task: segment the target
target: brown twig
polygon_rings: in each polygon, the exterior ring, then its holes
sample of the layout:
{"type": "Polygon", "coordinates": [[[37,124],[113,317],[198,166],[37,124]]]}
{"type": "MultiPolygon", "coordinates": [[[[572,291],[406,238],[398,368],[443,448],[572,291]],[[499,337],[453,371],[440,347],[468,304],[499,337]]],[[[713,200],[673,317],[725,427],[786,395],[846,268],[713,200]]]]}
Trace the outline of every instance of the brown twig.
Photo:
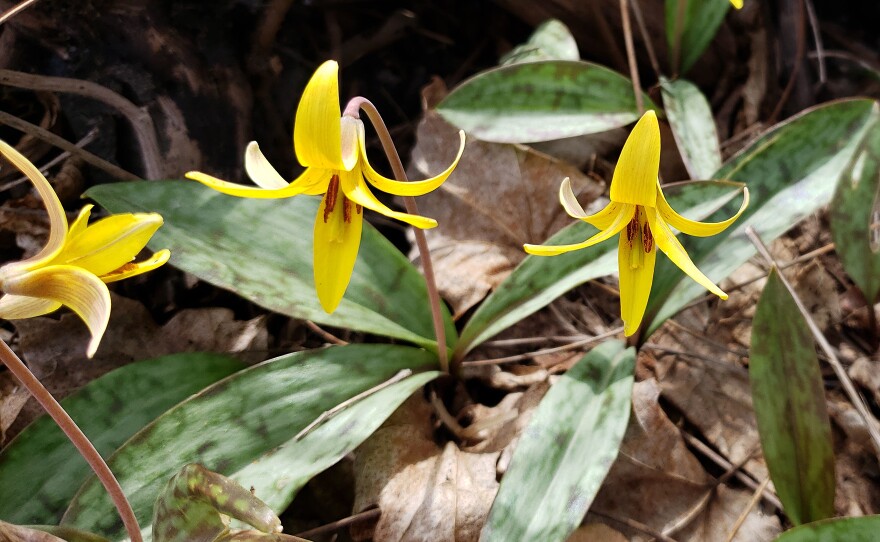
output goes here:
{"type": "Polygon", "coordinates": [[[304,538],[315,537],[319,535],[331,532],[336,530],[359,522],[366,521],[379,517],[382,511],[378,508],[373,508],[336,521],[305,531],[301,532],[295,535],[304,538]]]}
{"type": "MultiPolygon", "coordinates": [[[[69,151],[63,151],[54,158],[38,169],[45,174],[47,171],[72,155],[69,151]]],[[[74,145],[81,149],[94,140],[94,139],[98,132],[97,128],[93,128],[81,139],[74,145]]],[[[1,186],[0,187],[0,192],[3,192],[30,180],[27,176],[22,176],[1,186]]]]}
{"type": "MultiPolygon", "coordinates": [[[[437,352],[439,364],[443,372],[450,373],[450,367],[446,342],[445,325],[442,315],[440,295],[437,287],[430,253],[424,231],[419,228],[413,228],[414,234],[422,265],[426,283],[433,325],[437,343],[437,352]]],[[[346,108],[346,113],[352,113],[359,109],[365,112],[375,128],[391,167],[396,180],[403,182],[408,181],[404,167],[385,123],[375,106],[367,99],[358,97],[349,102],[346,108]]],[[[407,213],[418,216],[419,212],[415,197],[403,197],[407,213]]],[[[453,366],[451,374],[457,374],[458,368],[453,366]]]]}
{"type": "Polygon", "coordinates": [[[763,491],[768,485],[770,481],[769,475],[754,492],[752,497],[747,505],[733,526],[725,542],[732,542],[732,541],[752,510],[760,499],[763,491]]]}
{"type": "Polygon", "coordinates": [[[530,359],[538,356],[577,349],[590,344],[619,334],[624,331],[622,327],[618,327],[605,333],[583,339],[560,346],[535,351],[523,354],[497,358],[478,360],[465,361],[461,362],[462,366],[471,366],[494,365],[508,363],[530,359]]]}
{"type": "Polygon", "coordinates": [[[590,509],[589,512],[595,515],[624,525],[653,537],[663,542],[676,542],[674,539],[660,532],[645,524],[630,518],[618,517],[608,512],[590,509]]]}
{"type": "Polygon", "coordinates": [[[145,174],[147,178],[156,179],[163,177],[162,158],[159,148],[156,132],[152,119],[145,109],[137,106],[121,95],[106,87],[89,81],[60,77],[54,77],[37,75],[0,68],[0,84],[26,89],[75,94],[99,101],[115,109],[128,120],[138,141],[145,174]]]}
{"type": "Polygon", "coordinates": [[[81,158],[86,162],[95,167],[102,170],[119,179],[126,180],[141,180],[141,178],[109,162],[42,128],[3,111],[0,111],[0,124],[4,124],[48,143],[81,158]]]}
{"type": "Polygon", "coordinates": [[[65,410],[4,341],[0,340],[0,360],[42,406],[81,454],[105,488],[119,513],[127,532],[132,542],[142,542],[141,533],[136,517],[118,481],[98,451],[65,410]]]}
{"type": "MultiPolygon", "coordinates": [[[[877,421],[868,409],[855,387],[833,349],[786,277],[780,272],[778,276],[792,297],[795,303],[805,320],[816,341],[827,357],[828,362],[834,371],[846,394],[865,424],[877,454],[880,455],[880,432],[877,427],[877,421]]],[[[769,265],[778,267],[777,263],[753,227],[748,226],[745,232],[760,254],[769,265]]]]}
{"type": "Polygon", "coordinates": [[[638,67],[636,58],[631,24],[629,14],[629,0],[619,0],[628,63],[635,99],[637,109],[641,115],[645,112],[640,81],[638,71],[638,67]]]}
{"type": "Polygon", "coordinates": [[[0,25],[5,23],[12,18],[21,12],[35,4],[39,0],[26,0],[13,7],[8,10],[0,15],[0,25]]]}
{"type": "Polygon", "coordinates": [[[639,0],[632,0],[632,7],[639,30],[641,36],[644,42],[645,48],[649,58],[649,61],[654,71],[657,78],[659,79],[662,74],[662,72],[656,55],[644,20],[643,14],[640,7],[639,0]]]}
{"type": "Polygon", "coordinates": [[[346,345],[350,343],[341,339],[323,329],[313,322],[309,320],[305,321],[306,326],[313,332],[318,335],[322,338],[329,343],[339,345],[346,345]]]}

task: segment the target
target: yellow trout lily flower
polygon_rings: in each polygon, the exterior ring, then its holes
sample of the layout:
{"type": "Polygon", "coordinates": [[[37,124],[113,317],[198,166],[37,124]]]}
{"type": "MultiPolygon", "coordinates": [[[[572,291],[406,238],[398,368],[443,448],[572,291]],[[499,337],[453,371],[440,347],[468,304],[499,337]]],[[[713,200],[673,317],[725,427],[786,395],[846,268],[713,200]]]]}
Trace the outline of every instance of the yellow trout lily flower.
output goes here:
{"type": "Polygon", "coordinates": [[[319,301],[326,312],[331,313],[336,309],[350,281],[361,238],[364,207],[422,229],[437,227],[437,222],[431,218],[394,211],[379,201],[371,191],[367,182],[382,191],[399,196],[416,196],[423,195],[439,187],[454,170],[464,149],[464,133],[460,133],[461,142],[457,157],[448,168],[433,178],[414,182],[399,182],[380,175],[367,160],[364,125],[360,119],[341,114],[338,85],[338,64],[328,60],[320,66],[307,84],[297,109],[294,128],[294,150],[299,161],[306,169],[299,177],[289,183],[270,165],[255,142],[249,143],[245,155],[245,170],[257,187],[248,187],[224,181],[200,172],[190,172],[185,175],[223,193],[235,196],[254,198],[284,198],[302,194],[323,196],[314,224],[314,279],[319,301]]]}
{"type": "Polygon", "coordinates": [[[737,9],[741,9],[743,6],[743,0],[730,0],[730,3],[737,9]]]}
{"type": "Polygon", "coordinates": [[[610,189],[610,203],[596,214],[587,215],[576,199],[567,177],[560,187],[560,201],[569,215],[602,230],[582,243],[560,246],[524,245],[526,252],[536,255],[550,256],[588,247],[610,238],[619,232],[619,277],[621,316],[624,322],[625,335],[629,336],[636,332],[643,318],[651,289],[657,252],[655,248],[661,250],[683,271],[697,282],[722,299],[729,297],[697,268],[673,233],[672,227],[688,235],[704,237],[718,234],[731,225],[745,210],[749,201],[748,189],[744,189],[744,198],[740,210],[732,217],[719,223],[706,223],[690,220],[676,213],[667,202],[659,185],[660,133],[657,118],[652,110],[643,115],[625,142],[612,178],[610,189]]]}
{"type": "Polygon", "coordinates": [[[89,358],[94,355],[108,324],[111,301],[106,284],[153,270],[165,263],[171,254],[168,250],[161,250],[145,261],[134,263],[134,259],[163,222],[162,217],[154,213],[122,214],[109,216],[87,225],[92,205],[86,205],[69,228],[63,207],[48,181],[33,164],[7,143],[0,141],[0,153],[31,180],[45,203],[49,215],[50,229],[48,242],[39,253],[25,260],[6,264],[0,267],[0,289],[4,294],[0,301],[0,318],[11,320],[29,318],[53,312],[63,305],[73,310],[88,326],[92,337],[87,350],[89,358]]]}

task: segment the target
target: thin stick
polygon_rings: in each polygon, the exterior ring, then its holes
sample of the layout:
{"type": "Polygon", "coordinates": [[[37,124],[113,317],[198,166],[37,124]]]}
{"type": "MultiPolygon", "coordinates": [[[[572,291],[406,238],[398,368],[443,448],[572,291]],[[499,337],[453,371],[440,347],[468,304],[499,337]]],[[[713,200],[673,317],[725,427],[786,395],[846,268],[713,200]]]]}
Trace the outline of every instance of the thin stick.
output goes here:
{"type": "Polygon", "coordinates": [[[632,7],[639,30],[645,45],[645,49],[648,55],[650,63],[658,79],[662,74],[657,57],[656,56],[644,19],[643,14],[640,8],[639,0],[632,0],[632,7]]]}
{"type": "MultiPolygon", "coordinates": [[[[727,471],[731,470],[734,465],[707,445],[694,436],[684,431],[681,431],[684,440],[707,458],[727,471]]],[[[765,487],[762,491],[763,498],[778,510],[783,510],[782,505],[778,498],[772,491],[765,487]]],[[[760,486],[747,474],[740,470],[736,470],[734,475],[738,480],[751,489],[755,489],[760,486]]]]}
{"type": "MultiPolygon", "coordinates": [[[[63,151],[44,165],[38,168],[41,172],[45,174],[53,167],[62,161],[68,158],[71,154],[69,151],[63,151]]],[[[93,128],[88,134],[75,144],[78,148],[82,148],[93,141],[98,132],[97,128],[93,128]]],[[[0,187],[0,192],[3,192],[29,180],[28,176],[22,176],[1,186],[0,187]]]]}
{"type": "Polygon", "coordinates": [[[381,510],[378,508],[373,508],[333,522],[305,531],[301,532],[295,535],[304,538],[313,538],[319,535],[337,530],[352,524],[373,519],[381,515],[381,510]]]}
{"type": "Polygon", "coordinates": [[[339,345],[346,345],[350,343],[341,339],[323,329],[313,322],[309,320],[306,320],[305,323],[308,328],[329,343],[339,345]]]}
{"type": "Polygon", "coordinates": [[[152,119],[146,110],[137,106],[123,96],[104,86],[88,81],[70,78],[42,76],[0,68],[0,84],[26,89],[75,94],[99,101],[115,109],[125,117],[131,126],[138,141],[145,173],[148,179],[163,178],[162,158],[159,148],[156,132],[152,119]]]}
{"type": "Polygon", "coordinates": [[[663,542],[676,542],[674,539],[656,530],[645,524],[631,518],[619,517],[607,512],[590,509],[589,511],[591,514],[611,520],[647,534],[663,542]]]}
{"type": "Polygon", "coordinates": [[[4,124],[48,143],[81,158],[87,163],[104,171],[118,179],[127,180],[141,180],[141,178],[109,162],[42,128],[3,111],[0,111],[0,124],[4,124]]]}
{"type": "Polygon", "coordinates": [[[628,0],[620,0],[620,8],[623,25],[623,29],[628,63],[637,109],[640,114],[644,113],[644,107],[636,57],[635,54],[631,24],[629,14],[629,7],[628,0]]]}
{"type": "Polygon", "coordinates": [[[0,15],[0,25],[4,24],[14,16],[35,4],[39,0],[26,0],[11,8],[0,15]]]}
{"type": "Polygon", "coordinates": [[[81,454],[106,489],[119,513],[127,532],[132,542],[142,542],[141,531],[134,513],[120,485],[102,457],[70,416],[4,341],[0,340],[0,359],[12,373],[42,406],[81,454]]]}
{"type": "MultiPolygon", "coordinates": [[[[427,288],[431,313],[437,344],[438,361],[442,371],[446,373],[450,372],[444,322],[442,316],[440,295],[436,283],[430,252],[424,232],[419,228],[413,228],[414,235],[422,264],[427,288]]],[[[358,108],[365,112],[374,126],[390,164],[396,180],[403,182],[408,181],[404,167],[387,127],[375,106],[367,99],[359,97],[352,100],[346,108],[346,113],[356,112],[358,108]]],[[[407,213],[418,216],[419,212],[415,197],[403,197],[407,213]]]]}
{"type": "Polygon", "coordinates": [[[768,485],[770,481],[770,477],[768,476],[763,481],[759,487],[755,491],[749,502],[733,526],[725,542],[731,542],[747,518],[752,509],[754,508],[761,497],[763,491],[768,485]]]}
{"type": "Polygon", "coordinates": [[[320,424],[355,403],[410,376],[414,373],[409,369],[401,370],[388,380],[379,384],[352,397],[330,409],[325,411],[298,433],[292,440],[298,441],[308,434],[320,424]]]}
{"type": "Polygon", "coordinates": [[[805,0],[805,4],[813,35],[816,51],[816,55],[818,66],[818,71],[820,84],[824,85],[827,81],[827,77],[826,66],[823,53],[824,47],[821,35],[821,30],[812,0],[805,0]]]}
{"type": "MultiPolygon", "coordinates": [[[[796,305],[806,321],[809,328],[820,347],[827,357],[830,364],[849,399],[861,417],[873,442],[876,454],[880,455],[880,432],[877,427],[877,421],[869,411],[838,358],[834,350],[817,325],[790,283],[782,273],[777,274],[792,297],[796,305]]],[[[769,265],[779,267],[756,231],[749,225],[745,231],[751,241],[769,265]]]]}
{"type": "Polygon", "coordinates": [[[430,402],[436,413],[438,418],[453,434],[458,440],[462,441],[466,439],[465,430],[449,412],[437,395],[435,390],[431,389],[429,396],[430,402]]]}
{"type": "Polygon", "coordinates": [[[461,363],[464,366],[471,366],[494,365],[530,359],[538,356],[577,349],[603,339],[617,335],[623,331],[623,327],[619,327],[605,333],[560,346],[545,349],[518,355],[509,356],[505,357],[479,360],[465,361],[461,363]]]}

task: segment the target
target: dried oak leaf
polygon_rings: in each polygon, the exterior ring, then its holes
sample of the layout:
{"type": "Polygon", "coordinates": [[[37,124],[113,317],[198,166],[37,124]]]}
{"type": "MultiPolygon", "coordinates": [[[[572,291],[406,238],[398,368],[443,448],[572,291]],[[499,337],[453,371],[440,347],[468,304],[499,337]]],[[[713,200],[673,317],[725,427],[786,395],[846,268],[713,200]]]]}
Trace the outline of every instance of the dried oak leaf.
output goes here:
{"type": "Polygon", "coordinates": [[[463,452],[452,442],[440,448],[431,437],[431,409],[423,399],[415,397],[404,404],[374,435],[357,449],[355,463],[355,514],[377,505],[382,513],[374,527],[352,527],[352,536],[355,541],[373,540],[380,542],[439,540],[460,542],[477,541],[498,488],[495,471],[498,453],[478,454],[463,452]]]}
{"type": "MultiPolygon", "coordinates": [[[[438,190],[419,198],[420,213],[438,220],[440,227],[426,231],[441,293],[451,304],[456,315],[460,315],[481,300],[493,288],[498,285],[525,256],[522,247],[523,243],[540,243],[573,220],[561,210],[558,198],[559,185],[565,177],[570,177],[584,204],[589,204],[603,192],[604,184],[583,174],[575,167],[525,146],[482,142],[469,136],[462,158],[454,172],[438,190]]],[[[443,170],[453,159],[458,146],[458,130],[446,122],[436,113],[428,110],[417,130],[417,143],[412,153],[411,174],[412,178],[424,178],[443,170]]]]}

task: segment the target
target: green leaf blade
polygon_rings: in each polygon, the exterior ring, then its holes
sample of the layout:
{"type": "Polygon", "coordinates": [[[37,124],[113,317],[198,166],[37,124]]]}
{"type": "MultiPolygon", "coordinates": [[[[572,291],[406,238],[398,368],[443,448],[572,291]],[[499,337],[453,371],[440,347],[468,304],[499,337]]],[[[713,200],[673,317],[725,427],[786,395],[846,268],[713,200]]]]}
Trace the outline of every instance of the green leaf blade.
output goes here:
{"type": "Polygon", "coordinates": [[[880,253],[876,237],[878,232],[872,230],[873,214],[878,202],[878,190],[880,190],[880,122],[875,122],[851,161],[844,176],[840,181],[830,206],[830,225],[836,251],[847,273],[859,287],[869,304],[873,304],[880,292],[880,253]]]}
{"type": "Polygon", "coordinates": [[[580,55],[575,39],[566,25],[557,19],[549,19],[538,26],[526,42],[515,47],[501,59],[500,65],[507,65],[545,60],[565,60],[576,61],[580,59],[580,55]]]}
{"type": "MultiPolygon", "coordinates": [[[[406,346],[370,344],[353,344],[295,353],[270,360],[236,373],[172,408],[132,438],[109,459],[108,463],[116,475],[142,525],[149,525],[155,499],[167,482],[184,464],[195,462],[222,474],[239,469],[267,451],[287,441],[324,412],[349,399],[384,382],[403,369],[433,369],[436,365],[436,356],[426,351],[406,346]]],[[[92,477],[80,490],[64,515],[63,523],[120,540],[125,535],[104,488],[92,477]]]]}
{"type": "Polygon", "coordinates": [[[697,0],[665,0],[665,8],[666,30],[672,64],[679,73],[686,73],[700,57],[714,37],[730,6],[729,2],[697,0]],[[678,50],[678,58],[673,57],[678,50]]]}
{"type": "Polygon", "coordinates": [[[629,418],[635,358],[634,348],[626,349],[621,341],[608,341],[595,348],[570,369],[550,390],[541,402],[523,433],[509,468],[504,476],[481,537],[483,542],[516,540],[565,541],[581,522],[594,497],[617,455],[629,418]]]}
{"type": "Polygon", "coordinates": [[[758,304],[753,323],[749,370],[753,401],[764,456],[777,493],[789,518],[797,525],[831,517],[834,513],[835,482],[832,437],[821,373],[811,333],[794,300],[774,268],[771,272],[758,304]]]}
{"type": "MultiPolygon", "coordinates": [[[[91,382],[75,393],[60,402],[90,439],[100,453],[106,457],[130,437],[166,410],[189,396],[245,367],[243,363],[229,356],[201,353],[171,355],[126,365],[91,382]]],[[[19,524],[56,524],[80,485],[91,475],[91,470],[54,422],[47,417],[42,417],[26,428],[0,453],[0,518],[19,524]]]]}
{"type": "MultiPolygon", "coordinates": [[[[605,131],[626,125],[641,117],[635,103],[631,80],[605,67],[585,62],[552,60],[514,64],[493,69],[479,74],[464,82],[451,92],[437,107],[437,111],[449,122],[483,140],[504,143],[518,143],[546,141],[605,131]]],[[[656,108],[648,97],[644,97],[646,109],[656,108]]]]}
{"type": "MultiPolygon", "coordinates": [[[[366,224],[351,283],[339,307],[332,315],[323,311],[315,293],[312,262],[312,231],[319,198],[303,196],[279,200],[263,200],[238,198],[218,193],[193,181],[151,181],[100,185],[88,190],[88,195],[113,212],[159,212],[166,221],[148,245],[154,249],[171,248],[171,264],[211,283],[234,292],[264,307],[282,314],[323,324],[401,339],[433,350],[436,346],[424,279],[406,257],[372,227],[366,224]]],[[[454,345],[457,335],[448,313],[444,310],[448,345],[454,345]]]]}
{"type": "Polygon", "coordinates": [[[661,78],[661,88],[665,112],[684,163],[692,179],[707,179],[722,166],[721,153],[715,124],[710,107],[705,97],[695,85],[685,80],[670,81],[661,78]]]}
{"type": "Polygon", "coordinates": [[[872,542],[877,541],[877,535],[880,530],[880,515],[873,515],[869,516],[829,519],[803,525],[794,528],[783,533],[777,538],[776,542],[872,542]]]}

